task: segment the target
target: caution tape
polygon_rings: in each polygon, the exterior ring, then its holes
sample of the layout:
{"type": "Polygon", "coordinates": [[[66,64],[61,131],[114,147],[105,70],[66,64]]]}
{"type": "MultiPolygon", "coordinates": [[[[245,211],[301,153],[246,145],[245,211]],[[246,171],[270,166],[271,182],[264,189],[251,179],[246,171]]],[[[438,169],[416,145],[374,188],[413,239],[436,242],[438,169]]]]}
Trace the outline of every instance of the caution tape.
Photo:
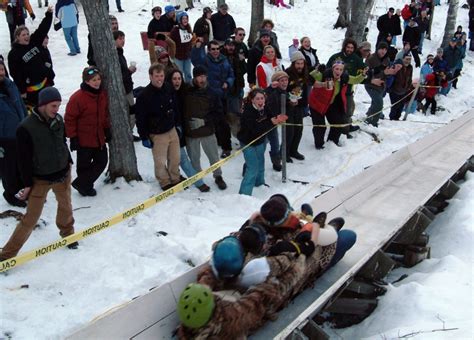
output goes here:
{"type": "Polygon", "coordinates": [[[243,147],[239,149],[234,153],[227,157],[213,164],[208,168],[185,180],[177,184],[171,188],[136,205],[108,219],[66,237],[62,238],[44,246],[40,247],[0,262],[0,273],[7,271],[40,257],[47,255],[70,244],[103,231],[123,221],[135,216],[178,193],[182,191],[207,175],[216,170],[254,144],[258,140],[280,125],[275,125],[269,130],[259,136],[243,147]]]}

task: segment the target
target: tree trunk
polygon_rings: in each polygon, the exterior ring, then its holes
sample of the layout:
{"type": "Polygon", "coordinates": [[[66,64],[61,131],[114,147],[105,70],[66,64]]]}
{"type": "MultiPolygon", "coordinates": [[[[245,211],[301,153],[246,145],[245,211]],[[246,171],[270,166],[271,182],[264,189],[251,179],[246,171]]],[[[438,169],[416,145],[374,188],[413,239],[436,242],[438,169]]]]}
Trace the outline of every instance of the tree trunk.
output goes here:
{"type": "Polygon", "coordinates": [[[456,24],[458,5],[459,0],[451,0],[449,4],[448,14],[447,16],[445,29],[441,47],[445,48],[449,45],[449,41],[453,36],[456,29],[456,24]]]}
{"type": "Polygon", "coordinates": [[[427,30],[425,39],[431,40],[432,23],[433,23],[435,7],[434,4],[434,0],[433,0],[431,10],[430,8],[430,13],[428,30],[427,30]]]}
{"type": "Polygon", "coordinates": [[[339,15],[337,20],[335,24],[334,25],[334,29],[341,28],[345,28],[349,26],[350,21],[351,1],[352,0],[339,0],[338,3],[338,9],[339,15]]]}
{"type": "Polygon", "coordinates": [[[217,0],[217,8],[218,8],[223,4],[225,3],[225,0],[217,0]]]}
{"type": "Polygon", "coordinates": [[[193,1],[194,0],[186,0],[187,6],[189,8],[194,8],[193,1]]]}
{"type": "Polygon", "coordinates": [[[106,6],[106,2],[101,0],[83,0],[82,2],[84,11],[87,21],[89,31],[91,35],[91,41],[94,53],[94,58],[103,75],[103,80],[109,96],[109,109],[110,113],[112,138],[109,153],[109,172],[110,180],[113,181],[119,177],[124,177],[127,181],[134,180],[141,180],[140,174],[138,173],[137,162],[129,121],[129,110],[128,103],[125,96],[125,92],[116,49],[113,39],[109,21],[109,15],[106,6]]]}
{"type": "Polygon", "coordinates": [[[260,29],[262,22],[264,18],[264,0],[252,0],[251,19],[251,23],[248,41],[248,46],[252,46],[257,38],[259,29],[260,29]]]}
{"type": "Polygon", "coordinates": [[[357,0],[351,0],[351,18],[350,23],[346,32],[346,38],[349,37],[353,38],[357,43],[361,43],[363,41],[364,33],[366,26],[374,4],[376,0],[367,0],[363,1],[357,0]]]}

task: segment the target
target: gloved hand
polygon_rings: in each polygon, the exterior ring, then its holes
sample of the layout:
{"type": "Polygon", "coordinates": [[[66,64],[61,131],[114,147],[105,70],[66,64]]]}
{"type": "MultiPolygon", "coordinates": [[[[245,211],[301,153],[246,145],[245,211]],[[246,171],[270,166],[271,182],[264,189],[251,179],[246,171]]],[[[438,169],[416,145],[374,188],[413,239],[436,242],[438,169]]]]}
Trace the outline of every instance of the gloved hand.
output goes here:
{"type": "Polygon", "coordinates": [[[74,137],[70,138],[70,148],[71,152],[78,150],[79,146],[78,138],[77,137],[74,137]]]}
{"type": "Polygon", "coordinates": [[[31,13],[30,16],[30,18],[34,21],[36,17],[34,13],[31,13]]]}
{"type": "Polygon", "coordinates": [[[152,149],[153,145],[154,144],[150,141],[152,140],[147,139],[146,140],[142,140],[142,144],[144,147],[152,149]]]}
{"type": "Polygon", "coordinates": [[[202,127],[205,126],[205,122],[204,119],[198,118],[192,118],[189,123],[191,131],[202,127]]]}

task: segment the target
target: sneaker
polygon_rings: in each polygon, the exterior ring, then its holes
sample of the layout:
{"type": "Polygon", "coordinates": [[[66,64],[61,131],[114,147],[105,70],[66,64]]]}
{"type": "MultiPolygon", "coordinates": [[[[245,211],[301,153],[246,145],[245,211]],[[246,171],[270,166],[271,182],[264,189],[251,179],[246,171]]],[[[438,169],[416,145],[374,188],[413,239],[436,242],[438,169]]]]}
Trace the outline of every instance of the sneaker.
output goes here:
{"type": "Polygon", "coordinates": [[[225,190],[227,187],[227,185],[223,179],[222,176],[218,176],[215,178],[215,182],[219,189],[221,190],[225,190]]]}
{"type": "Polygon", "coordinates": [[[293,154],[291,154],[291,157],[296,159],[299,160],[305,160],[305,156],[297,152],[293,154]]]}
{"type": "Polygon", "coordinates": [[[226,158],[230,156],[231,155],[231,151],[229,150],[223,150],[221,156],[221,158],[226,158]]]}
{"type": "Polygon", "coordinates": [[[90,196],[92,197],[97,195],[97,193],[95,189],[93,188],[90,189],[86,191],[87,195],[85,196],[90,196]]]}
{"type": "Polygon", "coordinates": [[[133,135],[133,141],[136,142],[141,141],[141,138],[139,136],[133,135]]]}
{"type": "Polygon", "coordinates": [[[73,53],[71,52],[66,55],[71,56],[75,56],[76,54],[77,53],[73,53]]]}
{"type": "Polygon", "coordinates": [[[349,133],[346,134],[347,139],[353,139],[354,137],[349,133]]]}
{"type": "Polygon", "coordinates": [[[17,198],[13,195],[10,195],[5,192],[3,194],[4,199],[11,205],[13,206],[25,208],[27,205],[28,204],[24,201],[17,198]]]}
{"type": "Polygon", "coordinates": [[[118,10],[119,13],[121,13],[125,11],[121,8],[119,9],[118,10]]]}
{"type": "Polygon", "coordinates": [[[79,245],[77,241],[72,243],[68,245],[67,244],[67,248],[72,249],[74,250],[78,248],[79,245]]]}
{"type": "Polygon", "coordinates": [[[208,192],[210,191],[210,187],[205,184],[203,184],[197,187],[200,191],[201,192],[208,192]]]}
{"type": "Polygon", "coordinates": [[[315,147],[317,150],[321,150],[325,148],[324,145],[320,145],[322,146],[315,146],[315,147]]]}
{"type": "Polygon", "coordinates": [[[167,184],[169,185],[165,185],[160,188],[164,191],[165,191],[173,187],[175,184],[167,184]]]}

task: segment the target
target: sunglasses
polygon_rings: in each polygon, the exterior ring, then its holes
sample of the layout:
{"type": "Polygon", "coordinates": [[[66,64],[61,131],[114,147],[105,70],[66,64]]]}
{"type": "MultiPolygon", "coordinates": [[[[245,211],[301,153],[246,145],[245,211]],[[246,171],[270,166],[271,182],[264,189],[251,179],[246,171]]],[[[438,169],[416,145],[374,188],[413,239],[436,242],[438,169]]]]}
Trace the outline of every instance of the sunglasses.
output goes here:
{"type": "Polygon", "coordinates": [[[90,69],[87,71],[88,76],[89,75],[91,75],[100,73],[98,69],[94,68],[90,69]]]}
{"type": "Polygon", "coordinates": [[[335,65],[344,65],[344,62],[341,60],[337,60],[332,64],[335,65]]]}
{"type": "Polygon", "coordinates": [[[220,48],[210,48],[211,51],[216,51],[220,50],[220,48]]]}
{"type": "Polygon", "coordinates": [[[240,36],[246,36],[246,34],[244,33],[240,33],[236,35],[240,36]]]}

